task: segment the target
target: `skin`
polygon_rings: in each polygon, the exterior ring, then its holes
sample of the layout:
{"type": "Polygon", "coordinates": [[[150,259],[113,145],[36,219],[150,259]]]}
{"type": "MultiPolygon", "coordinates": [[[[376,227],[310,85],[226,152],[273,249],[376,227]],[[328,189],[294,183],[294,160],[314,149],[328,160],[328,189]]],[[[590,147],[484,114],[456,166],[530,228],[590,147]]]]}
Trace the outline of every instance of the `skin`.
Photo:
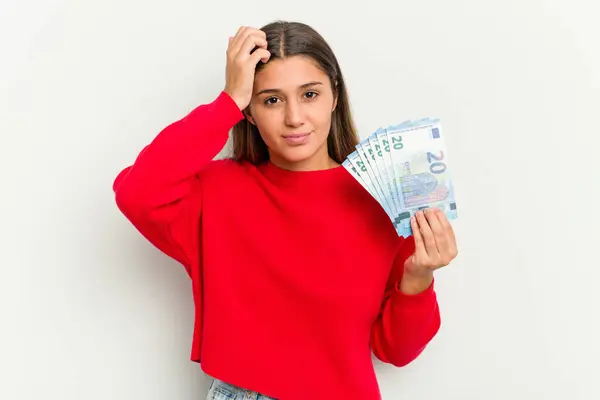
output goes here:
{"type": "Polygon", "coordinates": [[[314,170],[330,168],[339,165],[328,156],[327,139],[331,125],[332,113],[337,103],[328,77],[311,58],[297,56],[270,61],[255,77],[252,99],[246,113],[248,120],[257,127],[268,148],[271,162],[278,167],[290,170],[314,170]],[[284,137],[292,134],[308,134],[306,141],[299,143],[289,143],[284,137]]]}
{"type": "Polygon", "coordinates": [[[458,253],[456,240],[454,232],[445,214],[439,208],[430,208],[418,212],[411,219],[411,225],[415,242],[415,251],[412,256],[407,259],[404,265],[404,275],[401,281],[400,290],[406,294],[417,294],[427,289],[432,284],[434,271],[446,266],[456,257],[458,253]]]}
{"type": "MultiPolygon", "coordinates": [[[[337,102],[327,75],[309,58],[298,56],[270,61],[265,33],[257,29],[243,26],[239,29],[235,36],[229,38],[227,54],[226,84],[224,90],[244,113],[247,119],[256,126],[268,148],[271,162],[280,168],[298,171],[304,171],[332,168],[339,165],[328,156],[327,141],[333,111],[337,102]],[[302,143],[293,143],[285,139],[287,134],[310,133],[302,143]],[[258,62],[268,63],[257,75],[255,69],[258,62]]],[[[424,291],[432,284],[434,271],[448,265],[458,254],[454,231],[445,214],[438,209],[430,208],[419,212],[410,220],[415,242],[415,251],[404,263],[403,276],[400,283],[400,291],[408,295],[415,295],[424,291]]]]}

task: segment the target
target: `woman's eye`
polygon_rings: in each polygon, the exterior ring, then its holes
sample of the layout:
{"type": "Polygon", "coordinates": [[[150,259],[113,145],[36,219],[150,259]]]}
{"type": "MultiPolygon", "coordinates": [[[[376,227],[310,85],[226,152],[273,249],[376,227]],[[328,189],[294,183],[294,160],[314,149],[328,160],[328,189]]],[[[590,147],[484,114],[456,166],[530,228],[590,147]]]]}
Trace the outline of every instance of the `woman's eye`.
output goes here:
{"type": "Polygon", "coordinates": [[[318,95],[317,93],[313,91],[310,91],[305,94],[308,98],[313,98],[317,96],[318,95]]]}
{"type": "Polygon", "coordinates": [[[265,100],[265,104],[270,105],[270,104],[274,104],[276,103],[278,99],[274,97],[270,97],[265,100]]]}

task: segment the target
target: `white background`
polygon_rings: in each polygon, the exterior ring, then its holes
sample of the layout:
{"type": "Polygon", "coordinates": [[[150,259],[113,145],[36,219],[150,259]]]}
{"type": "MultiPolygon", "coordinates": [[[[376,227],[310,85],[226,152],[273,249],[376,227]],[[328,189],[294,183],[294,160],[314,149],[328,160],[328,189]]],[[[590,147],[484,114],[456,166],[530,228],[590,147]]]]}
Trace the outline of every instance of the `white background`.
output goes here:
{"type": "Polygon", "coordinates": [[[460,217],[454,224],[459,239],[460,257],[436,275],[444,326],[420,359],[402,369],[376,363],[384,399],[600,399],[599,257],[600,193],[599,165],[600,61],[598,6],[589,0],[429,1],[369,1],[354,5],[322,1],[256,3],[248,1],[205,2],[189,0],[153,1],[131,0],[75,1],[3,0],[0,6],[0,152],[1,194],[0,309],[0,399],[156,399],[204,399],[209,380],[189,358],[193,318],[190,283],[182,268],[149,245],[118,212],[113,200],[112,180],[163,127],[202,103],[212,101],[223,87],[226,40],[242,25],[260,26],[277,18],[305,21],[321,32],[334,48],[344,71],[362,138],[381,126],[427,115],[442,118],[451,155],[460,217]]]}

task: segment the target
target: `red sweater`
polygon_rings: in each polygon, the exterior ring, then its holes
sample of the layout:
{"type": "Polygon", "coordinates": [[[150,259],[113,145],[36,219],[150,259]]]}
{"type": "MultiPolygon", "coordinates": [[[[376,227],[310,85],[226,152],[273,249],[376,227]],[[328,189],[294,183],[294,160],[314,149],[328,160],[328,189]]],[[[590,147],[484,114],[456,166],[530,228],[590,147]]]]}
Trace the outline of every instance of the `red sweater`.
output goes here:
{"type": "Polygon", "coordinates": [[[418,295],[407,295],[398,290],[404,261],[414,251],[414,241],[398,237],[382,208],[342,166],[322,171],[294,172],[281,169],[268,162],[259,166],[227,160],[213,160],[226,143],[230,129],[244,116],[227,94],[223,92],[213,101],[196,108],[183,118],[165,127],[139,155],[132,166],[126,168],[115,178],[114,187],[118,208],[147,240],[184,266],[191,279],[195,308],[195,321],[190,359],[200,364],[205,373],[237,386],[283,400],[307,399],[381,399],[370,352],[384,362],[401,367],[415,359],[439,330],[440,317],[433,285],[418,295]]]}

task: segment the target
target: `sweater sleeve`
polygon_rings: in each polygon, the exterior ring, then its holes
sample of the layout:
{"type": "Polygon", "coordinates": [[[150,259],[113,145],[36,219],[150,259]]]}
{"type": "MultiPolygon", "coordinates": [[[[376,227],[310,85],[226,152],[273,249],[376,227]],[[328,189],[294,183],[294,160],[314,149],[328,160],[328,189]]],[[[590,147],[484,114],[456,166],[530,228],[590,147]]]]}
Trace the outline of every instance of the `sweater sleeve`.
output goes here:
{"type": "Polygon", "coordinates": [[[403,239],[390,276],[379,315],[372,328],[371,335],[371,347],[376,357],[380,360],[398,367],[407,365],[418,357],[437,333],[441,323],[439,309],[433,282],[425,291],[414,295],[407,295],[400,291],[400,286],[405,260],[414,252],[414,241],[412,237],[408,239],[403,239]]]}
{"type": "Polygon", "coordinates": [[[243,118],[243,114],[236,104],[225,92],[221,92],[217,98],[210,103],[198,106],[181,119],[165,127],[138,155],[133,164],[123,169],[116,177],[113,183],[116,204],[123,214],[146,239],[166,254],[181,263],[191,276],[190,267],[198,252],[194,238],[194,226],[197,228],[201,212],[200,192],[201,172],[223,148],[227,142],[230,129],[243,118]]]}

